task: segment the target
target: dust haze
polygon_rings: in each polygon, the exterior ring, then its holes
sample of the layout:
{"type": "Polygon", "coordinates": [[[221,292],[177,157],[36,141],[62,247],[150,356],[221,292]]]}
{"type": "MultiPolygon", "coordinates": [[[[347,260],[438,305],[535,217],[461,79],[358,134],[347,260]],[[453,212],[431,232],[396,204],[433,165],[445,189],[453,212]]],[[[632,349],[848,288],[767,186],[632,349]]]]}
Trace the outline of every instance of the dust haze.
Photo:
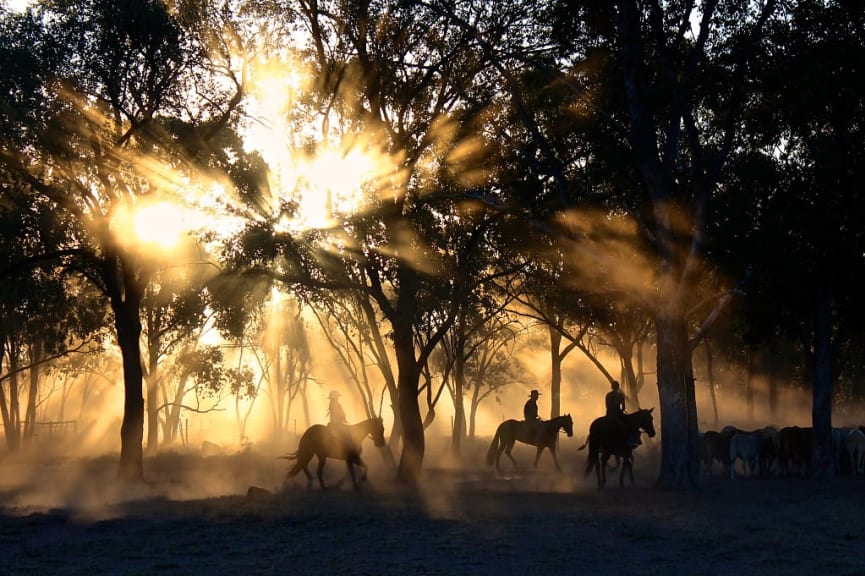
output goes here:
{"type": "MultiPolygon", "coordinates": [[[[3,508],[21,515],[60,508],[89,519],[110,518],[122,513],[119,503],[141,500],[191,501],[245,495],[252,486],[289,499],[309,491],[303,473],[285,483],[284,478],[291,463],[279,457],[295,450],[300,435],[308,424],[300,416],[280,442],[274,441],[264,401],[259,399],[263,414],[253,419],[242,442],[238,437],[236,416],[218,411],[194,419],[183,444],[163,446],[144,458],[145,483],[136,487],[116,482],[120,420],[119,412],[107,408],[119,405],[119,387],[107,388],[89,408],[101,418],[82,418],[75,429],[43,433],[16,454],[5,452],[0,455],[0,492],[3,508]]],[[[451,436],[452,415],[447,404],[438,406],[436,420],[427,428],[424,472],[416,489],[430,517],[459,518],[461,497],[466,489],[499,492],[594,494],[596,480],[583,474],[586,452],[576,449],[585,442],[591,420],[601,415],[608,384],[588,366],[574,362],[563,377],[561,410],[574,418],[574,437],[559,436],[558,456],[562,471],[556,473],[550,453],[544,452],[534,470],[535,447],[517,443],[512,453],[520,466],[516,468],[504,457],[499,471],[486,465],[485,455],[497,425],[507,418],[519,419],[530,388],[541,390],[539,405],[543,417],[549,418],[550,390],[541,383],[549,380],[540,357],[534,362],[533,380],[506,387],[500,395],[481,404],[476,419],[476,437],[463,439],[459,455],[453,450],[451,436]]],[[[728,381],[715,377],[718,418],[716,422],[706,379],[698,377],[696,388],[701,430],[718,429],[729,424],[745,429],[765,426],[810,425],[810,391],[789,384],[780,387],[774,416],[769,410],[764,383],[752,382],[748,393],[740,377],[731,372],[728,381]]],[[[363,458],[369,468],[363,492],[387,494],[403,489],[395,479],[400,445],[377,448],[367,439],[363,445],[363,458]]],[[[635,454],[635,484],[650,488],[656,480],[660,455],[660,416],[655,421],[659,436],[644,439],[635,454]]],[[[326,423],[326,392],[339,388],[350,422],[363,420],[365,410],[348,387],[324,386],[310,394],[309,410],[311,423],[326,423]]],[[[334,489],[351,490],[344,461],[329,459],[325,469],[326,482],[334,489]]],[[[835,426],[856,424],[861,407],[848,406],[837,412],[835,426]]],[[[645,384],[638,401],[643,408],[658,406],[656,386],[645,384]]],[[[388,432],[391,422],[386,405],[383,410],[388,432]]],[[[315,476],[316,459],[308,467],[315,476]]],[[[311,491],[320,490],[316,480],[311,491]]],[[[330,380],[337,381],[337,369],[330,380]]]]}

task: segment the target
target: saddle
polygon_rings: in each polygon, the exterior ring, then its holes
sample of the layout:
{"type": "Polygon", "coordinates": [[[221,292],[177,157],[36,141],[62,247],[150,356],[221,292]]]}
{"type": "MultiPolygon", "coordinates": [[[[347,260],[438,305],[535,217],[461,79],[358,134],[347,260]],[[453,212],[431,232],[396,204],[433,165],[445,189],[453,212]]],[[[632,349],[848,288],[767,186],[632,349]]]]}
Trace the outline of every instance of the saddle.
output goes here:
{"type": "Polygon", "coordinates": [[[348,453],[359,452],[358,447],[352,435],[350,427],[346,424],[340,424],[331,422],[328,425],[333,441],[343,448],[348,453]]]}
{"type": "Polygon", "coordinates": [[[630,429],[624,417],[626,414],[624,412],[616,414],[607,414],[603,417],[606,422],[607,430],[615,433],[615,437],[622,441],[630,448],[634,448],[642,444],[640,437],[640,433],[639,429],[634,430],[630,429]]]}
{"type": "Polygon", "coordinates": [[[524,433],[527,438],[531,438],[535,440],[535,441],[539,440],[542,429],[543,420],[538,419],[534,420],[525,420],[521,421],[521,425],[524,433]]]}

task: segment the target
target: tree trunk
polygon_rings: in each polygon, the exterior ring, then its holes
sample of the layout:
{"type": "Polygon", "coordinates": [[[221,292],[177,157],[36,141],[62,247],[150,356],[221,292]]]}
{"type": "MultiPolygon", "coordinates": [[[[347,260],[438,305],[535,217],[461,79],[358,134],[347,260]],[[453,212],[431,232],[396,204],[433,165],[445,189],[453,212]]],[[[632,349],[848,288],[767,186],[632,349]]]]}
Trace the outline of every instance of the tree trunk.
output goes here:
{"type": "MultiPolygon", "coordinates": [[[[4,388],[4,380],[0,378],[0,417],[2,419],[4,430],[4,436],[7,440],[7,449],[8,447],[8,443],[9,433],[11,429],[11,425],[9,411],[6,399],[6,394],[4,388]]],[[[0,374],[2,374],[2,367],[4,355],[5,341],[0,338],[0,374]]]]}
{"type": "Polygon", "coordinates": [[[398,371],[398,392],[397,405],[402,428],[403,447],[398,467],[398,477],[401,481],[413,483],[417,480],[421,472],[425,449],[424,429],[418,401],[420,372],[415,356],[411,322],[403,318],[393,323],[394,346],[398,371]]]}
{"type": "Polygon", "coordinates": [[[661,466],[657,487],[664,489],[677,489],[696,486],[699,478],[698,428],[694,390],[694,382],[687,328],[683,313],[672,312],[656,317],[658,383],[661,412],[661,466]]]}
{"type": "Polygon", "coordinates": [[[761,369],[761,360],[759,350],[756,345],[750,347],[748,351],[748,369],[746,381],[745,395],[746,405],[746,413],[749,423],[754,421],[755,388],[758,380],[761,369]]]}
{"type": "Polygon", "coordinates": [[[398,407],[403,428],[403,448],[398,467],[398,479],[407,482],[415,482],[420,474],[422,467],[425,450],[425,440],[423,424],[417,399],[419,375],[416,369],[405,371],[400,368],[399,381],[398,407]],[[414,372],[413,376],[410,372],[414,372]]]}
{"type": "Polygon", "coordinates": [[[834,463],[832,447],[831,413],[832,390],[833,386],[832,347],[831,337],[832,331],[832,298],[831,289],[824,280],[817,288],[815,309],[813,400],[812,409],[813,443],[813,477],[819,482],[825,481],[834,477],[834,463]]]}
{"type": "Polygon", "coordinates": [[[2,386],[4,381],[0,379],[0,413],[2,416],[7,448],[8,452],[14,452],[18,450],[20,446],[20,433],[17,414],[17,360],[15,360],[15,348],[11,341],[9,343],[9,370],[7,379],[9,392],[9,399],[7,404],[6,396],[2,386]]]}
{"type": "Polygon", "coordinates": [[[124,382],[124,411],[121,429],[121,451],[118,478],[132,481],[143,480],[144,399],[143,394],[143,372],[141,363],[140,342],[141,327],[140,316],[140,299],[132,288],[127,286],[125,299],[118,295],[112,298],[112,307],[115,317],[115,326],[122,357],[124,382]]]}
{"type": "Polygon", "coordinates": [[[147,442],[146,449],[148,454],[154,454],[158,447],[158,411],[159,401],[156,362],[151,361],[150,369],[145,380],[147,393],[146,394],[147,426],[147,442]]]}
{"type": "Polygon", "coordinates": [[[554,326],[549,326],[550,342],[551,374],[551,400],[550,419],[554,418],[560,415],[561,411],[561,392],[562,370],[562,356],[560,352],[562,337],[561,333],[554,326]]]}
{"type": "Polygon", "coordinates": [[[464,368],[465,363],[462,342],[462,338],[458,338],[460,343],[455,351],[456,356],[455,361],[455,368],[453,376],[454,382],[454,395],[453,399],[454,409],[454,419],[451,448],[453,456],[459,456],[461,452],[462,441],[465,435],[466,427],[466,420],[464,402],[463,403],[465,371],[464,368]]]}
{"type": "Polygon", "coordinates": [[[779,387],[779,380],[777,376],[777,363],[776,358],[778,353],[775,338],[771,337],[768,346],[768,358],[767,371],[768,403],[770,416],[773,422],[777,420],[779,405],[778,399],[779,387]]]}
{"type": "Polygon", "coordinates": [[[39,380],[41,371],[40,368],[40,363],[43,357],[43,344],[37,340],[36,342],[31,342],[30,347],[29,391],[28,392],[27,405],[25,411],[25,426],[23,438],[23,442],[25,446],[31,444],[35,435],[36,417],[36,411],[38,399],[39,380]]]}
{"type": "Polygon", "coordinates": [[[627,411],[632,412],[640,409],[640,405],[637,384],[637,377],[633,362],[633,354],[630,348],[623,346],[616,349],[620,357],[622,370],[621,381],[622,387],[627,400],[630,404],[627,411]]]}
{"type": "Polygon", "coordinates": [[[713,352],[708,338],[704,342],[706,353],[706,361],[708,384],[708,388],[712,405],[713,413],[713,421],[716,428],[719,424],[719,418],[717,398],[714,381],[713,358],[713,352]]]}
{"type": "Polygon", "coordinates": [[[371,333],[372,343],[376,349],[377,357],[382,365],[380,371],[385,381],[385,385],[390,399],[393,416],[393,423],[388,444],[391,449],[395,449],[402,437],[403,430],[398,402],[399,393],[398,384],[393,377],[393,373],[385,344],[379,331],[375,312],[367,295],[363,295],[358,298],[358,302],[362,309],[371,333]]]}
{"type": "Polygon", "coordinates": [[[474,440],[476,433],[476,415],[480,400],[480,382],[475,382],[472,393],[470,408],[469,425],[468,437],[474,440]]]}

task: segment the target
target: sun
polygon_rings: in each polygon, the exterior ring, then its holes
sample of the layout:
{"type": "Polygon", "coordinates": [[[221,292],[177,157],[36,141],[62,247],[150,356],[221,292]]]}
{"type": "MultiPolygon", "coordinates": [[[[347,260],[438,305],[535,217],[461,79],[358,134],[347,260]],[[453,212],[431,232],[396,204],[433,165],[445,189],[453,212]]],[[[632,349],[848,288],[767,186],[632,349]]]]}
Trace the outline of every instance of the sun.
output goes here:
{"type": "Polygon", "coordinates": [[[329,149],[319,153],[301,168],[301,176],[305,185],[301,190],[299,213],[298,218],[310,227],[326,227],[332,219],[334,213],[347,213],[359,211],[363,205],[363,186],[372,179],[377,169],[375,159],[361,150],[354,149],[344,153],[339,150],[329,149]]]}
{"type": "Polygon", "coordinates": [[[246,149],[258,152],[268,164],[270,200],[280,230],[289,231],[327,228],[333,226],[335,215],[357,212],[364,208],[365,192],[383,174],[392,169],[393,163],[367,133],[340,133],[335,127],[340,125],[339,119],[326,113],[326,117],[304,117],[295,113],[302,94],[310,89],[312,76],[298,60],[285,56],[283,60],[275,57],[258,62],[252,67],[247,119],[242,131],[246,149]],[[281,212],[286,200],[297,206],[296,214],[287,215],[281,212]]]}
{"type": "Polygon", "coordinates": [[[158,247],[164,250],[170,250],[178,245],[188,232],[189,226],[183,209],[176,205],[169,202],[159,202],[152,204],[146,205],[134,211],[132,215],[132,229],[139,244],[158,247]]]}

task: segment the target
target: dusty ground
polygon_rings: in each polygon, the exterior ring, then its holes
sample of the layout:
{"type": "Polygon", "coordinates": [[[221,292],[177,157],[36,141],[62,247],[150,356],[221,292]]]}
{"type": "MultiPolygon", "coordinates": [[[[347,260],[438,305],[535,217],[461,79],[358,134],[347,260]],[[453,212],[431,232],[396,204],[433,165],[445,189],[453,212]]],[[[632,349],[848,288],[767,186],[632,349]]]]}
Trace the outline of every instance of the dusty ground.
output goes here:
{"type": "MultiPolygon", "coordinates": [[[[652,486],[656,473],[650,446],[638,451],[636,485],[619,488],[614,477],[602,492],[581,474],[585,456],[569,444],[561,456],[563,474],[556,473],[546,454],[537,472],[530,469],[533,449],[520,446],[513,452],[527,470],[496,473],[482,463],[483,446],[471,448],[457,470],[449,460],[429,454],[423,479],[415,489],[395,484],[390,462],[368,444],[364,454],[370,466],[369,481],[361,491],[307,489],[301,478],[277,494],[287,463],[268,450],[256,450],[231,455],[167,454],[145,461],[148,485],[132,488],[113,483],[116,457],[88,459],[1,458],[0,463],[0,575],[159,574],[254,575],[259,574],[676,574],[865,574],[865,478],[839,478],[828,489],[816,491],[809,480],[705,480],[700,489],[683,493],[660,492],[652,486]]],[[[343,472],[342,462],[329,462],[328,478],[335,481],[343,472]]]]}

